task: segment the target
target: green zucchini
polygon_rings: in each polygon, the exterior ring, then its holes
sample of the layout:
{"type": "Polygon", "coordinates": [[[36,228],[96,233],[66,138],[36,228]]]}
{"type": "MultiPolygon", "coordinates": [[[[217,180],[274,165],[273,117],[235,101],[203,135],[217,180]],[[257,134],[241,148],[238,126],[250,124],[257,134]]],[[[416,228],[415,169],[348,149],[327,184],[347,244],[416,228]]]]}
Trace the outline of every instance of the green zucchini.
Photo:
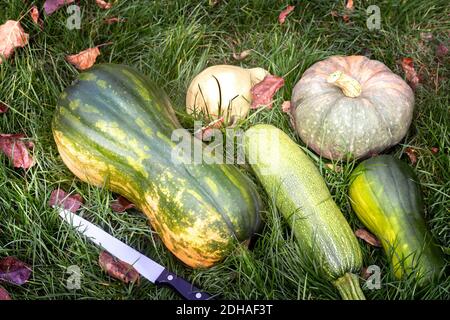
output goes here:
{"type": "Polygon", "coordinates": [[[316,262],[322,266],[323,275],[334,284],[339,291],[343,299],[365,299],[359,284],[359,277],[355,274],[362,268],[362,256],[357,240],[348,223],[332,198],[324,180],[315,165],[296,143],[289,138],[282,130],[270,125],[256,125],[246,131],[244,137],[244,148],[246,157],[252,168],[268,194],[273,195],[278,208],[290,225],[300,246],[312,256],[316,262]]]}
{"type": "Polygon", "coordinates": [[[349,194],[353,208],[359,218],[368,229],[378,237],[391,260],[395,276],[399,278],[415,273],[419,283],[437,278],[443,269],[445,264],[442,252],[434,242],[431,233],[427,228],[424,218],[424,206],[418,180],[412,169],[406,164],[388,155],[383,155],[366,160],[357,167],[352,174],[352,180],[349,190],[349,194]]]}

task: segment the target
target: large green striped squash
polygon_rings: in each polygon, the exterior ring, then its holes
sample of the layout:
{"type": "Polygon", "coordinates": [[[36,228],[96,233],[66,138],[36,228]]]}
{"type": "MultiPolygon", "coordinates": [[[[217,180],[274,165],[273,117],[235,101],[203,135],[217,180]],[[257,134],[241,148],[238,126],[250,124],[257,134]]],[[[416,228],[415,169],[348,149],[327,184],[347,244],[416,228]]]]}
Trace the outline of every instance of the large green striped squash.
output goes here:
{"type": "Polygon", "coordinates": [[[403,162],[388,155],[384,155],[369,159],[361,163],[352,174],[352,180],[349,191],[352,206],[359,218],[368,229],[378,237],[391,260],[395,275],[399,278],[413,274],[417,276],[421,282],[435,278],[439,275],[445,264],[442,252],[434,242],[432,235],[427,228],[424,218],[424,207],[421,192],[417,178],[411,168],[403,162]]]}
{"type": "MultiPolygon", "coordinates": [[[[188,134],[187,130],[181,129],[168,98],[164,92],[138,71],[124,65],[102,64],[81,74],[75,83],[64,90],[58,103],[52,125],[54,138],[63,161],[72,172],[82,180],[95,185],[104,186],[130,200],[149,217],[151,223],[169,250],[190,267],[210,267],[231,253],[236,243],[248,241],[258,227],[259,221],[260,200],[253,183],[234,166],[222,164],[186,164],[177,162],[172,156],[173,150],[179,146],[170,138],[175,129],[188,134]]],[[[195,143],[202,143],[195,138],[195,143]]]]}

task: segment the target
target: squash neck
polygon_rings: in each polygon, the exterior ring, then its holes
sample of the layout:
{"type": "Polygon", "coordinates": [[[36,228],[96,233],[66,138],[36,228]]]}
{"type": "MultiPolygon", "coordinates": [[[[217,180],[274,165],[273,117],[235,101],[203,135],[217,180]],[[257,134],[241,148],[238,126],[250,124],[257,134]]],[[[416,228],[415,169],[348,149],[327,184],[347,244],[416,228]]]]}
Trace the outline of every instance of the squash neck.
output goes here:
{"type": "Polygon", "coordinates": [[[341,71],[336,71],[328,75],[327,82],[336,86],[340,88],[345,96],[352,98],[358,97],[362,93],[361,85],[356,79],[346,74],[341,71]]]}
{"type": "Polygon", "coordinates": [[[344,275],[333,282],[334,285],[338,290],[343,300],[366,300],[364,294],[361,289],[358,276],[352,273],[345,273],[344,275]]]}

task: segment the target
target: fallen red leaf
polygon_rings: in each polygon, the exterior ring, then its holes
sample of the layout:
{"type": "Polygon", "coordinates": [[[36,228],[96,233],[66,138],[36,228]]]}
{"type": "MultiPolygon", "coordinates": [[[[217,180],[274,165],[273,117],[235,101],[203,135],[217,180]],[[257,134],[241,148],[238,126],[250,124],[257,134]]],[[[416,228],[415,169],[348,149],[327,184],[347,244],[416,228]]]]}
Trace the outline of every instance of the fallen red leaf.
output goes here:
{"type": "Polygon", "coordinates": [[[20,285],[25,284],[28,280],[31,274],[31,269],[28,265],[14,257],[6,257],[0,260],[0,280],[6,282],[13,284],[20,285]]]}
{"type": "Polygon", "coordinates": [[[12,299],[6,289],[4,289],[1,285],[0,287],[0,301],[3,301],[12,300],[12,299]]]}
{"type": "Polygon", "coordinates": [[[105,23],[111,25],[111,24],[124,22],[127,20],[123,18],[113,17],[112,18],[108,18],[104,20],[105,23]]]}
{"type": "MultiPolygon", "coordinates": [[[[353,11],[353,0],[348,0],[345,7],[346,7],[346,11],[349,12],[353,11]]],[[[348,14],[344,14],[342,17],[344,21],[344,22],[348,23],[350,20],[350,18],[348,14]]]]}
{"type": "Polygon", "coordinates": [[[255,109],[265,104],[270,110],[272,107],[273,97],[276,92],[284,85],[284,79],[280,77],[272,75],[267,75],[262,81],[257,84],[251,89],[252,97],[252,101],[251,108],[255,109]]]}
{"type": "Polygon", "coordinates": [[[441,43],[437,46],[436,51],[436,56],[441,57],[443,57],[447,55],[449,51],[449,49],[442,43],[441,43]]]}
{"type": "Polygon", "coordinates": [[[84,70],[89,68],[93,66],[95,63],[96,59],[100,53],[100,52],[97,46],[93,48],[89,48],[77,54],[73,55],[66,56],[66,60],[80,70],[84,70]]]}
{"type": "Polygon", "coordinates": [[[29,150],[35,146],[32,142],[23,140],[26,136],[23,134],[0,134],[0,150],[12,161],[14,168],[22,168],[27,169],[34,165],[34,160],[30,154],[29,155],[29,150]]]}
{"type": "Polygon", "coordinates": [[[134,208],[136,206],[124,197],[120,196],[117,199],[112,202],[111,203],[111,209],[115,212],[119,212],[117,213],[123,212],[129,209],[134,208]]]}
{"type": "Polygon", "coordinates": [[[19,21],[9,20],[1,26],[0,24],[0,65],[3,61],[3,59],[8,59],[13,53],[15,49],[19,47],[23,47],[28,44],[29,34],[25,33],[19,21]]]}
{"type": "Polygon", "coordinates": [[[364,229],[359,229],[355,231],[355,235],[359,238],[363,240],[367,243],[373,246],[377,247],[381,247],[381,244],[379,240],[372,234],[366,230],[364,229]]]}
{"type": "Polygon", "coordinates": [[[412,58],[403,58],[401,64],[403,69],[405,73],[406,78],[412,88],[415,89],[416,87],[420,81],[419,77],[416,72],[414,68],[414,63],[412,58]]]}
{"type": "Polygon", "coordinates": [[[125,283],[135,283],[135,282],[139,283],[140,277],[139,273],[133,268],[133,266],[125,262],[121,261],[114,257],[106,251],[102,251],[99,257],[99,264],[101,268],[105,271],[112,277],[120,280],[125,283]]]}
{"type": "Polygon", "coordinates": [[[285,101],[283,102],[281,107],[283,112],[288,113],[290,113],[291,106],[291,102],[289,101],[285,101]]]}
{"type": "Polygon", "coordinates": [[[353,0],[348,0],[346,4],[346,9],[353,10],[353,5],[354,7],[353,0]]]}
{"type": "Polygon", "coordinates": [[[66,5],[74,2],[76,0],[46,0],[44,4],[44,10],[47,15],[50,15],[56,11],[60,8],[66,5]]]}
{"type": "Polygon", "coordinates": [[[220,128],[224,122],[224,117],[221,117],[217,119],[209,123],[209,124],[194,132],[194,136],[199,139],[205,141],[210,139],[213,133],[212,129],[216,128],[220,128]]]}
{"type": "Polygon", "coordinates": [[[77,194],[72,195],[68,195],[65,191],[58,188],[58,189],[53,190],[50,197],[49,203],[48,203],[50,207],[57,206],[61,206],[65,209],[70,211],[74,213],[80,208],[83,203],[83,199],[82,199],[81,195],[77,194]]]}
{"type": "Polygon", "coordinates": [[[246,58],[251,54],[251,50],[245,50],[240,53],[233,52],[233,58],[238,61],[244,60],[246,58]]]}
{"type": "Polygon", "coordinates": [[[405,152],[409,159],[411,163],[411,165],[415,165],[417,162],[417,153],[415,149],[410,147],[409,147],[405,149],[405,152]]]}
{"type": "Polygon", "coordinates": [[[8,106],[5,104],[0,102],[0,114],[4,113],[8,110],[8,106]]]}
{"type": "Polygon", "coordinates": [[[284,10],[280,12],[278,19],[280,25],[284,23],[287,17],[295,8],[295,6],[288,5],[284,10]]]}
{"type": "Polygon", "coordinates": [[[35,6],[34,6],[31,8],[30,15],[34,23],[40,25],[39,16],[39,11],[37,7],[35,6]]]}
{"type": "Polygon", "coordinates": [[[439,153],[439,148],[437,147],[432,147],[431,150],[432,153],[435,154],[439,153]]]}
{"type": "Polygon", "coordinates": [[[112,4],[102,0],[96,0],[96,4],[102,9],[110,9],[112,6],[112,4]]]}
{"type": "Polygon", "coordinates": [[[372,275],[369,271],[368,273],[368,269],[367,267],[363,267],[361,270],[361,274],[360,272],[362,278],[365,280],[366,280],[372,275]]]}

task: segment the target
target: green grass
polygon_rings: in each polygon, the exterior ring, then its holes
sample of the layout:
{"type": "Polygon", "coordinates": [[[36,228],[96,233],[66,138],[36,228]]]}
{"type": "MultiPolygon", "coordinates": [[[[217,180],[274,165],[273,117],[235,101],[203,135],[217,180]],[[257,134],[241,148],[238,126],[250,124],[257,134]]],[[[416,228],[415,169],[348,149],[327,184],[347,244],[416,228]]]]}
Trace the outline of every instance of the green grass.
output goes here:
{"type": "MultiPolygon", "coordinates": [[[[240,248],[222,263],[208,270],[191,270],[185,267],[166,250],[156,234],[152,232],[145,217],[137,211],[121,214],[111,212],[109,204],[114,197],[110,192],[82,183],[69,172],[59,156],[51,132],[50,123],[59,94],[79,73],[64,60],[65,55],[75,53],[88,47],[109,42],[113,44],[101,48],[102,55],[96,61],[130,64],[140,69],[167,91],[184,123],[190,122],[183,113],[185,91],[192,77],[210,64],[227,63],[248,67],[261,66],[273,73],[285,77],[286,85],[279,91],[273,110],[264,110],[253,116],[245,126],[256,123],[271,123],[281,128],[302,145],[290,127],[288,117],[279,110],[283,100],[289,100],[292,88],[307,68],[317,61],[336,54],[365,54],[386,64],[396,73],[404,76],[397,61],[406,56],[412,57],[424,76],[423,83],[416,91],[416,110],[412,126],[405,140],[388,152],[408,162],[403,152],[408,145],[418,149],[418,162],[414,169],[422,182],[429,226],[442,248],[450,248],[450,230],[449,89],[449,58],[437,59],[434,52],[438,41],[448,41],[448,1],[380,1],[382,30],[370,32],[366,27],[366,8],[371,2],[359,0],[349,25],[330,14],[332,10],[343,11],[344,1],[299,1],[295,11],[281,27],[277,20],[278,13],[287,5],[284,1],[220,1],[219,5],[212,7],[205,1],[152,1],[136,0],[120,1],[109,11],[98,10],[93,1],[82,1],[83,21],[80,30],[69,30],[65,27],[67,15],[64,9],[44,19],[44,30],[40,29],[31,22],[27,12],[34,1],[40,8],[43,1],[10,0],[0,2],[0,25],[9,19],[19,20],[30,35],[30,45],[16,52],[15,57],[0,66],[0,100],[12,108],[0,118],[0,133],[26,133],[35,143],[36,166],[27,171],[13,169],[6,157],[0,155],[0,257],[15,255],[33,266],[33,274],[29,283],[22,287],[4,285],[15,299],[172,299],[177,297],[171,290],[158,288],[144,280],[140,286],[125,285],[110,278],[100,270],[97,262],[99,250],[60,222],[55,212],[46,206],[52,189],[59,187],[81,194],[85,200],[85,214],[112,234],[208,291],[228,299],[339,299],[338,292],[326,281],[297,245],[287,225],[268,196],[267,209],[263,214],[265,227],[251,251],[240,248]],[[66,268],[71,265],[80,265],[83,276],[80,290],[67,290],[66,285],[66,268]],[[233,42],[237,52],[252,48],[252,54],[240,63],[231,58],[233,42]],[[125,23],[108,26],[101,21],[110,15],[128,19],[125,23]],[[433,32],[433,42],[421,43],[420,32],[433,32]],[[434,156],[430,151],[430,147],[439,147],[440,153],[434,156]]],[[[365,266],[376,264],[382,269],[382,288],[378,290],[363,289],[368,299],[449,299],[450,280],[419,288],[410,280],[398,281],[393,277],[383,251],[361,243],[365,266]]],[[[362,226],[352,211],[347,196],[349,175],[355,163],[343,164],[343,170],[339,173],[326,169],[325,161],[315,157],[316,161],[336,201],[354,229],[362,226]]]]}

